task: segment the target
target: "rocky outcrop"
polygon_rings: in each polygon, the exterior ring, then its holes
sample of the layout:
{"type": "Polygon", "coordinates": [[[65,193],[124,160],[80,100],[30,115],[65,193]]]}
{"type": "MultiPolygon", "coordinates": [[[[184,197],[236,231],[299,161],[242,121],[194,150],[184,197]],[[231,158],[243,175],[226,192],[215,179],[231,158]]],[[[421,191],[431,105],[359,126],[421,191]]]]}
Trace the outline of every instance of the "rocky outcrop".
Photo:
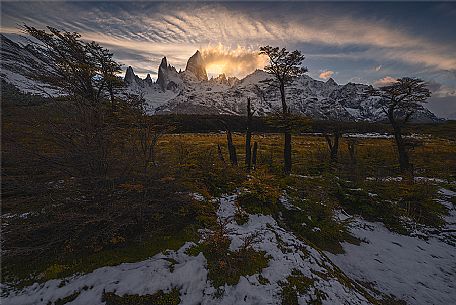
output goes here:
{"type": "Polygon", "coordinates": [[[126,71],[125,77],[124,78],[124,82],[125,82],[127,86],[132,86],[136,85],[142,87],[144,87],[144,80],[135,74],[133,68],[130,66],[129,66],[126,71]]]}
{"type": "Polygon", "coordinates": [[[202,81],[207,81],[208,79],[207,74],[205,68],[205,64],[201,54],[198,49],[194,55],[190,57],[187,63],[185,71],[190,72],[199,80],[202,81]]]}

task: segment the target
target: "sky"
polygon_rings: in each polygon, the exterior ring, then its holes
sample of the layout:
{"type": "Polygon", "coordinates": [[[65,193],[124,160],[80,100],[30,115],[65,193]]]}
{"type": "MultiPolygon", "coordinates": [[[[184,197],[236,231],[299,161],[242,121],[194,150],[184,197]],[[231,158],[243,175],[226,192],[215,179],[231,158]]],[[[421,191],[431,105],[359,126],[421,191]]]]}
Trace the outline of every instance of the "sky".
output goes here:
{"type": "Polygon", "coordinates": [[[419,77],[428,82],[433,94],[427,107],[439,116],[456,119],[456,39],[454,33],[456,26],[456,2],[219,2],[120,2],[76,2],[67,1],[63,2],[1,2],[1,32],[13,39],[17,39],[18,26],[24,23],[41,28],[49,25],[57,28],[81,33],[83,39],[96,41],[113,52],[117,60],[126,68],[131,65],[137,74],[143,77],[149,73],[156,79],[158,67],[163,56],[167,57],[169,63],[178,69],[184,69],[188,58],[197,50],[201,51],[206,62],[209,75],[215,76],[221,73],[241,78],[264,66],[266,62],[258,53],[259,47],[265,45],[285,47],[290,50],[300,50],[306,57],[304,64],[308,69],[311,77],[325,81],[331,77],[339,84],[352,82],[381,85],[403,76],[419,77]]]}

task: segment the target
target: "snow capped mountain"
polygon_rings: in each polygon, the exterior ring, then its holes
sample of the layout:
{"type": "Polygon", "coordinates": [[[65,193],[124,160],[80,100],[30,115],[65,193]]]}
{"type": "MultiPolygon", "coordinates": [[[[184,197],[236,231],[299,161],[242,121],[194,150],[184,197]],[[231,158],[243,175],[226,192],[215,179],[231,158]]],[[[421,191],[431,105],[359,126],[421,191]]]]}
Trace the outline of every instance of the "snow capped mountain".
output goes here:
{"type": "MultiPolygon", "coordinates": [[[[247,98],[251,99],[255,114],[260,116],[280,110],[280,96],[277,89],[269,86],[262,81],[269,79],[270,75],[261,70],[257,70],[241,80],[221,74],[217,77],[208,79],[204,59],[199,51],[188,59],[185,71],[177,71],[164,56],[158,68],[158,77],[155,83],[149,75],[143,79],[136,75],[132,67],[127,68],[124,79],[126,85],[125,92],[142,95],[148,103],[150,114],[222,114],[245,115],[247,98]]],[[[303,75],[296,80],[286,88],[287,102],[291,111],[317,119],[333,119],[347,121],[379,121],[387,119],[376,98],[369,97],[364,94],[369,85],[350,83],[343,85],[339,85],[331,78],[325,82],[303,75]]],[[[30,46],[23,46],[15,43],[2,35],[1,39],[2,43],[1,50],[2,61],[1,66],[1,78],[15,85],[23,91],[39,94],[56,94],[52,89],[26,78],[27,65],[36,65],[40,63],[30,46]]],[[[414,115],[413,120],[420,122],[431,122],[440,120],[426,108],[422,108],[414,115]]]]}
{"type": "MultiPolygon", "coordinates": [[[[159,75],[156,84],[144,88],[142,92],[151,107],[151,113],[160,114],[222,114],[245,115],[247,98],[251,99],[255,114],[259,116],[281,110],[279,91],[263,82],[272,77],[263,70],[257,70],[240,81],[234,77],[227,77],[223,74],[208,80],[204,66],[204,62],[199,50],[188,60],[186,70],[177,72],[164,57],[159,67],[159,75]],[[156,87],[157,83],[162,91],[158,93],[156,87]]],[[[381,121],[387,119],[376,98],[369,97],[364,93],[370,85],[350,83],[343,85],[339,85],[331,78],[325,82],[314,79],[304,74],[286,88],[287,101],[292,112],[301,114],[318,119],[333,119],[345,121],[381,121]]],[[[429,122],[438,121],[438,118],[427,109],[423,108],[415,114],[413,119],[418,122],[429,122]]]]}
{"type": "Polygon", "coordinates": [[[24,92],[45,96],[50,95],[59,95],[60,93],[55,89],[31,79],[28,76],[29,71],[35,70],[33,68],[44,66],[43,63],[37,55],[35,51],[31,45],[21,45],[12,41],[3,35],[0,34],[0,41],[1,45],[0,50],[0,65],[1,69],[0,74],[1,79],[15,86],[20,90],[24,92]]]}

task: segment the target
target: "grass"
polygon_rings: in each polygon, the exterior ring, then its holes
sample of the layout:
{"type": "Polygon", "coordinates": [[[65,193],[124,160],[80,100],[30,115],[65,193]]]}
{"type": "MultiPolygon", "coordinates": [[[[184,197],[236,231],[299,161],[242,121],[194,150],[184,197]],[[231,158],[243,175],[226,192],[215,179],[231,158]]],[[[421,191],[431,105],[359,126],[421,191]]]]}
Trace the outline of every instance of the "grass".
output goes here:
{"type": "MultiPolygon", "coordinates": [[[[186,241],[198,239],[197,229],[216,227],[215,206],[209,201],[192,200],[184,193],[197,192],[208,198],[241,189],[237,204],[241,207],[235,218],[240,225],[249,220],[244,212],[271,215],[282,225],[291,230],[300,238],[323,250],[340,253],[342,241],[357,242],[347,232],[346,224],[335,220],[334,210],[341,207],[353,214],[358,214],[369,220],[384,222],[387,227],[397,232],[408,233],[404,217],[412,222],[437,227],[443,224],[442,218],[447,211],[435,200],[438,188],[432,183],[382,182],[383,177],[399,175],[395,146],[391,139],[358,139],[355,164],[349,157],[346,140],[342,138],[338,165],[330,164],[327,145],[323,137],[315,135],[293,135],[293,176],[282,175],[283,140],[280,134],[254,134],[252,140],[258,143],[257,169],[248,176],[244,169],[244,134],[233,133],[233,141],[237,148],[239,166],[230,166],[226,146],[226,135],[218,133],[166,134],[158,141],[155,164],[145,178],[137,166],[135,143],[124,142],[131,130],[126,126],[119,126],[121,132],[115,136],[112,170],[99,190],[97,182],[72,175],[53,165],[42,157],[60,156],[61,150],[46,135],[46,127],[53,114],[53,104],[35,106],[7,107],[2,115],[2,211],[14,217],[3,219],[3,278],[5,282],[26,284],[36,280],[43,281],[82,272],[88,272],[102,266],[138,261],[167,249],[176,249],[186,241]],[[278,199],[285,194],[293,210],[287,210],[278,199]],[[222,146],[224,161],[218,157],[217,144],[222,146]],[[47,245],[57,233],[66,237],[58,236],[55,244],[47,245]],[[35,247],[37,251],[27,252],[30,247],[35,247]],[[30,212],[26,218],[18,216],[30,212]]],[[[444,179],[448,187],[453,189],[456,176],[456,143],[451,135],[455,128],[441,125],[418,128],[421,133],[435,135],[425,139],[409,154],[417,175],[444,179]],[[439,129],[445,132],[439,138],[439,129]]],[[[194,251],[203,252],[210,263],[210,277],[218,285],[237,283],[241,275],[253,274],[268,264],[263,253],[247,249],[240,252],[230,252],[222,242],[220,251],[208,244],[202,243],[194,251]]]]}
{"type": "Polygon", "coordinates": [[[67,255],[61,258],[51,256],[41,257],[30,262],[23,261],[23,258],[11,259],[3,266],[3,277],[6,282],[16,282],[16,285],[23,286],[29,285],[37,281],[42,282],[53,279],[57,279],[66,277],[76,273],[87,273],[92,271],[97,268],[104,266],[113,266],[127,262],[135,262],[140,261],[166,250],[176,250],[182,246],[186,241],[196,241],[198,234],[192,229],[175,234],[166,236],[166,235],[135,242],[131,242],[121,247],[117,247],[86,255],[67,255]]]}
{"type": "Polygon", "coordinates": [[[398,233],[407,234],[409,230],[407,220],[412,223],[416,223],[438,228],[444,224],[443,218],[447,212],[446,208],[435,200],[438,198],[438,187],[432,184],[425,182],[420,182],[412,183],[408,181],[365,181],[360,185],[344,182],[340,183],[338,193],[338,198],[340,203],[344,209],[351,214],[361,215],[366,219],[370,221],[380,221],[384,223],[387,228],[398,233]]]}

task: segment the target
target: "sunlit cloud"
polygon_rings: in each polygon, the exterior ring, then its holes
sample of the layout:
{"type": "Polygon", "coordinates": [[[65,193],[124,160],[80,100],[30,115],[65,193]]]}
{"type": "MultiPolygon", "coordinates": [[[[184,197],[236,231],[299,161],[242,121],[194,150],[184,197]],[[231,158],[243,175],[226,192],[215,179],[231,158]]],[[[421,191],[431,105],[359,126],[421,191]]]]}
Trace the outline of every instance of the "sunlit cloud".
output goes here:
{"type": "Polygon", "coordinates": [[[376,80],[373,84],[374,86],[379,87],[390,85],[396,82],[397,82],[397,78],[395,78],[390,76],[386,76],[378,80],[376,80]]]}
{"type": "MultiPolygon", "coordinates": [[[[219,44],[226,46],[235,45],[248,50],[258,50],[259,46],[266,44],[293,48],[305,47],[302,51],[306,53],[305,44],[314,44],[342,49],[348,46],[362,46],[363,50],[357,53],[336,52],[330,56],[337,59],[349,58],[388,61],[392,60],[410,65],[419,65],[434,69],[456,70],[456,61],[454,44],[436,41],[431,37],[420,36],[405,28],[381,19],[348,15],[329,10],[322,15],[311,12],[307,14],[295,13],[282,6],[283,11],[259,10],[235,9],[228,4],[218,3],[174,3],[154,4],[140,3],[106,6],[94,4],[88,10],[84,4],[66,3],[52,4],[53,10],[46,9],[46,4],[31,3],[26,5],[10,3],[4,7],[9,23],[2,27],[2,32],[9,31],[11,25],[26,22],[43,26],[48,24],[82,32],[84,37],[118,49],[125,48],[151,57],[151,67],[158,67],[160,56],[167,56],[172,64],[180,67],[184,66],[187,59],[198,49],[211,49],[214,44],[217,49],[219,44]]],[[[245,74],[249,68],[239,67],[229,59],[230,65],[210,59],[214,70],[223,71],[227,74],[245,74]]],[[[252,71],[261,65],[255,60],[253,64],[248,65],[252,71]]],[[[382,65],[376,65],[375,72],[381,71],[382,65]]]]}
{"type": "Polygon", "coordinates": [[[239,46],[233,49],[226,47],[221,44],[217,44],[219,45],[206,47],[201,50],[206,66],[207,72],[211,75],[216,75],[220,74],[233,75],[239,77],[243,77],[257,69],[263,69],[267,63],[267,59],[264,55],[260,55],[257,49],[251,49],[239,46]]]}
{"type": "Polygon", "coordinates": [[[319,74],[319,78],[322,79],[326,80],[332,77],[332,74],[333,76],[335,72],[330,70],[326,70],[324,71],[319,74]]]}

